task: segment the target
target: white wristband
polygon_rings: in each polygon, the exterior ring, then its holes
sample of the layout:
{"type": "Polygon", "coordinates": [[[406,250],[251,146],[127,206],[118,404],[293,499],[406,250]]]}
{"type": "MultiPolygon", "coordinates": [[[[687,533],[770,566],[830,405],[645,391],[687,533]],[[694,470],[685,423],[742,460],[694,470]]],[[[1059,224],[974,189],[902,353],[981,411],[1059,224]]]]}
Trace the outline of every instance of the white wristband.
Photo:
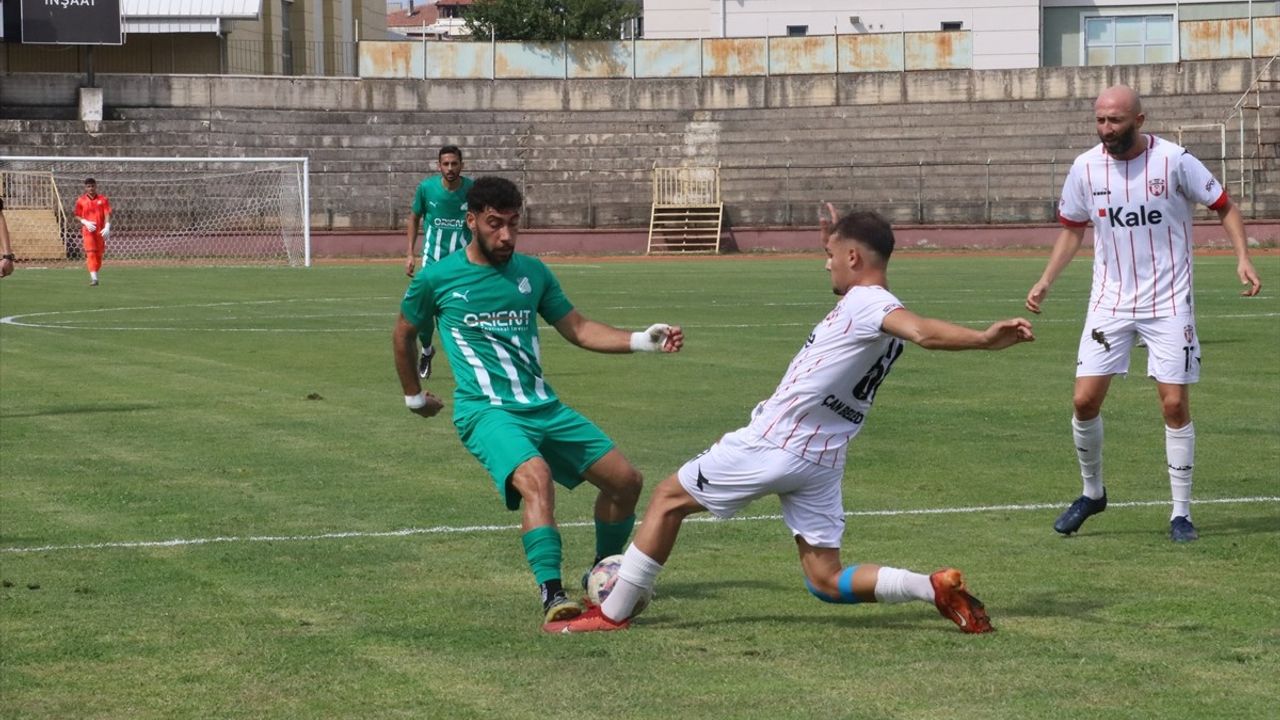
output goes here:
{"type": "Polygon", "coordinates": [[[405,395],[404,398],[405,404],[408,409],[414,410],[422,408],[427,404],[425,392],[421,392],[415,395],[405,395]]]}
{"type": "Polygon", "coordinates": [[[666,341],[670,329],[668,325],[659,323],[652,325],[644,331],[632,333],[630,339],[630,348],[632,352],[654,352],[660,350],[666,341]]]}

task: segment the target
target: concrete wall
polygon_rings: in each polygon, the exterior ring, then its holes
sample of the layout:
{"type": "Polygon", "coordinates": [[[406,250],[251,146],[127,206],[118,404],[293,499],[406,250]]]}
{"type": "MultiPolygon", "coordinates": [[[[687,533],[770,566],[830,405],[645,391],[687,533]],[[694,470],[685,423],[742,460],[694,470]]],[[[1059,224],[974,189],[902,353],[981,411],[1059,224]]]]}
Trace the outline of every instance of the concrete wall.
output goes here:
{"type": "Polygon", "coordinates": [[[399,41],[361,42],[359,49],[359,76],[369,78],[455,79],[462,80],[495,79],[563,78],[740,77],[822,74],[883,71],[965,69],[975,67],[974,34],[967,32],[911,32],[903,33],[874,33],[839,36],[729,38],[617,41],[573,41],[565,43],[530,43],[514,42],[478,43],[399,41]]]}
{"type": "MultiPolygon", "coordinates": [[[[1152,66],[698,78],[452,81],[196,76],[101,75],[106,118],[92,134],[74,117],[80,76],[47,74],[0,75],[0,155],[307,156],[312,160],[312,223],[320,229],[393,228],[404,224],[411,191],[430,170],[438,147],[455,142],[465,149],[467,174],[500,174],[520,183],[529,199],[527,218],[532,227],[647,227],[653,165],[720,165],[727,221],[736,230],[766,226],[812,224],[816,203],[824,200],[879,208],[899,223],[1018,223],[1051,221],[1056,196],[1072,156],[1096,142],[1090,109],[1097,92],[1120,81],[1143,92],[1149,129],[1173,139],[1181,126],[1219,123],[1254,77],[1254,62],[1239,60],[1152,66]]],[[[1280,175],[1274,170],[1280,118],[1273,113],[1262,116],[1265,162],[1238,163],[1233,145],[1222,162],[1218,127],[1189,130],[1181,141],[1218,173],[1249,215],[1280,217],[1280,175]]],[[[1280,105],[1279,86],[1263,93],[1264,105],[1280,105]]],[[[1250,115],[1248,141],[1255,139],[1250,115]]]]}
{"type": "MultiPolygon", "coordinates": [[[[1226,60],[1150,66],[1073,67],[1002,70],[831,74],[826,76],[722,77],[655,79],[547,79],[487,81],[269,77],[100,75],[97,83],[104,89],[106,106],[113,108],[246,108],[383,112],[431,111],[736,110],[804,106],[916,104],[1018,100],[1090,99],[1110,84],[1125,82],[1146,95],[1171,96],[1245,92],[1258,66],[1248,60],[1226,60]]],[[[20,116],[22,107],[75,107],[83,77],[72,74],[0,74],[0,113],[20,116]]]]}

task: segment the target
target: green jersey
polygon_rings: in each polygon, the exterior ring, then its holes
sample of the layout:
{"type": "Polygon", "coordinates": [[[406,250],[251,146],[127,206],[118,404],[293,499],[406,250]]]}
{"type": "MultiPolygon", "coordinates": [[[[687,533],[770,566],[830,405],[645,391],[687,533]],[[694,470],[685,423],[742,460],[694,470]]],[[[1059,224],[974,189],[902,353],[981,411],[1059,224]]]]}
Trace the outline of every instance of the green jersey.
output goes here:
{"type": "Polygon", "coordinates": [[[472,238],[466,223],[467,204],[466,196],[473,184],[473,179],[462,177],[458,190],[447,190],[441,175],[433,175],[423,180],[416,190],[412,205],[412,212],[422,218],[423,242],[423,265],[434,263],[458,250],[465,248],[472,238]]]}
{"type": "Polygon", "coordinates": [[[543,378],[536,314],[552,325],[567,315],[573,308],[552,272],[538,259],[517,253],[502,267],[472,264],[466,252],[457,252],[415,274],[400,306],[403,317],[419,328],[429,327],[438,319],[439,332],[455,378],[454,413],[455,421],[487,407],[519,409],[534,408],[558,402],[556,395],[543,378]]]}

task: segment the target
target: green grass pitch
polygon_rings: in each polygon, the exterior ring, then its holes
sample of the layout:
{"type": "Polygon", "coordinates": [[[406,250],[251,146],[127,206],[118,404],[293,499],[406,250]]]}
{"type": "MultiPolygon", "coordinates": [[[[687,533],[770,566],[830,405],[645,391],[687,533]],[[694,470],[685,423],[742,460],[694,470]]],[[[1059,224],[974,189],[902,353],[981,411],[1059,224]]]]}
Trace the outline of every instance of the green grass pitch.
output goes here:
{"type": "MultiPolygon", "coordinates": [[[[0,383],[0,717],[11,718],[957,718],[1262,718],[1275,713],[1280,657],[1280,255],[1263,250],[1254,256],[1265,285],[1261,297],[1240,298],[1232,257],[1196,257],[1196,284],[1205,370],[1191,397],[1198,436],[1194,517],[1203,539],[1181,547],[1167,541],[1168,488],[1158,403],[1138,349],[1132,376],[1115,381],[1106,408],[1106,477],[1113,506],[1069,540],[1051,531],[1053,518],[1080,490],[1069,430],[1073,361],[1087,294],[1089,259],[1078,258],[1061,278],[1036,322],[1037,342],[998,353],[933,353],[910,346],[882,387],[847,467],[845,559],[920,569],[960,566],[999,632],[967,637],[925,605],[831,607],[806,593],[790,537],[772,500],[755,504],[738,521],[689,523],[659,583],[657,599],[629,632],[579,637],[543,637],[531,578],[519,550],[517,514],[507,512],[445,417],[424,421],[405,411],[391,362],[390,331],[406,281],[396,265],[327,265],[310,269],[105,267],[102,286],[88,289],[83,271],[21,268],[1,284],[0,383]]],[[[677,356],[606,356],[580,351],[543,328],[547,378],[564,400],[597,422],[654,484],[748,417],[834,301],[821,256],[656,261],[637,259],[553,263],[567,294],[587,316],[632,329],[665,320],[686,327],[687,349],[677,356]]],[[[902,255],[891,262],[892,288],[912,310],[975,326],[1016,314],[1045,257],[902,255]]],[[[559,493],[568,579],[584,570],[592,555],[591,492],[559,493]]],[[[447,396],[452,378],[443,362],[429,387],[447,396]]]]}

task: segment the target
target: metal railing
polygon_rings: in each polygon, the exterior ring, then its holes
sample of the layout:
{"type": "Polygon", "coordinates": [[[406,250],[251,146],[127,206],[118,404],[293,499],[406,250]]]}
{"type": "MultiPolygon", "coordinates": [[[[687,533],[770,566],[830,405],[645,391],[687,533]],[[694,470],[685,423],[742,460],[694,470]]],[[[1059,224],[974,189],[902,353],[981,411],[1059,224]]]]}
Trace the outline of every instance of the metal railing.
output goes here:
{"type": "MultiPolygon", "coordinates": [[[[1256,202],[1258,187],[1257,178],[1273,164],[1265,153],[1264,110],[1280,110],[1280,105],[1268,105],[1263,103],[1264,86],[1273,85],[1280,89],[1280,78],[1267,77],[1273,70],[1280,70],[1280,56],[1271,56],[1255,74],[1249,86],[1226,114],[1222,122],[1198,125],[1185,125],[1178,128],[1179,145],[1184,130],[1218,128],[1220,133],[1220,153],[1222,157],[1222,181],[1225,188],[1235,184],[1237,198],[1249,197],[1256,202]],[[1236,171],[1233,178],[1228,172],[1228,157],[1227,128],[1234,124],[1236,131],[1236,171]],[[1248,122],[1247,113],[1254,110],[1254,132],[1251,141],[1246,139],[1248,122]]],[[[1272,128],[1274,136],[1270,142],[1280,148],[1280,129],[1272,128]]]]}
{"type": "MultiPolygon", "coordinates": [[[[738,227],[816,226],[822,204],[831,202],[841,209],[861,208],[876,210],[895,223],[938,225],[999,225],[1056,223],[1058,198],[1075,152],[1046,160],[1013,160],[939,161],[741,166],[719,167],[718,199],[724,203],[727,224],[738,227]]],[[[603,173],[595,173],[566,192],[565,180],[541,181],[536,170],[526,168],[516,179],[524,188],[529,202],[523,223],[531,227],[641,227],[648,221],[652,200],[692,196],[674,180],[665,191],[656,176],[648,180],[620,172],[615,180],[603,173]]],[[[1245,218],[1280,217],[1280,186],[1234,198],[1245,218]]],[[[1229,158],[1207,152],[1196,156],[1210,168],[1221,167],[1229,158]]],[[[1197,218],[1214,219],[1211,211],[1200,207],[1197,218]]]]}
{"type": "Polygon", "coordinates": [[[687,167],[658,167],[655,162],[653,173],[653,190],[652,201],[654,205],[663,206],[715,205],[721,202],[719,166],[687,167]]]}
{"type": "Polygon", "coordinates": [[[284,43],[275,41],[227,39],[225,43],[224,68],[228,74],[354,77],[357,73],[358,44],[354,42],[314,41],[303,41],[284,43]]]}

